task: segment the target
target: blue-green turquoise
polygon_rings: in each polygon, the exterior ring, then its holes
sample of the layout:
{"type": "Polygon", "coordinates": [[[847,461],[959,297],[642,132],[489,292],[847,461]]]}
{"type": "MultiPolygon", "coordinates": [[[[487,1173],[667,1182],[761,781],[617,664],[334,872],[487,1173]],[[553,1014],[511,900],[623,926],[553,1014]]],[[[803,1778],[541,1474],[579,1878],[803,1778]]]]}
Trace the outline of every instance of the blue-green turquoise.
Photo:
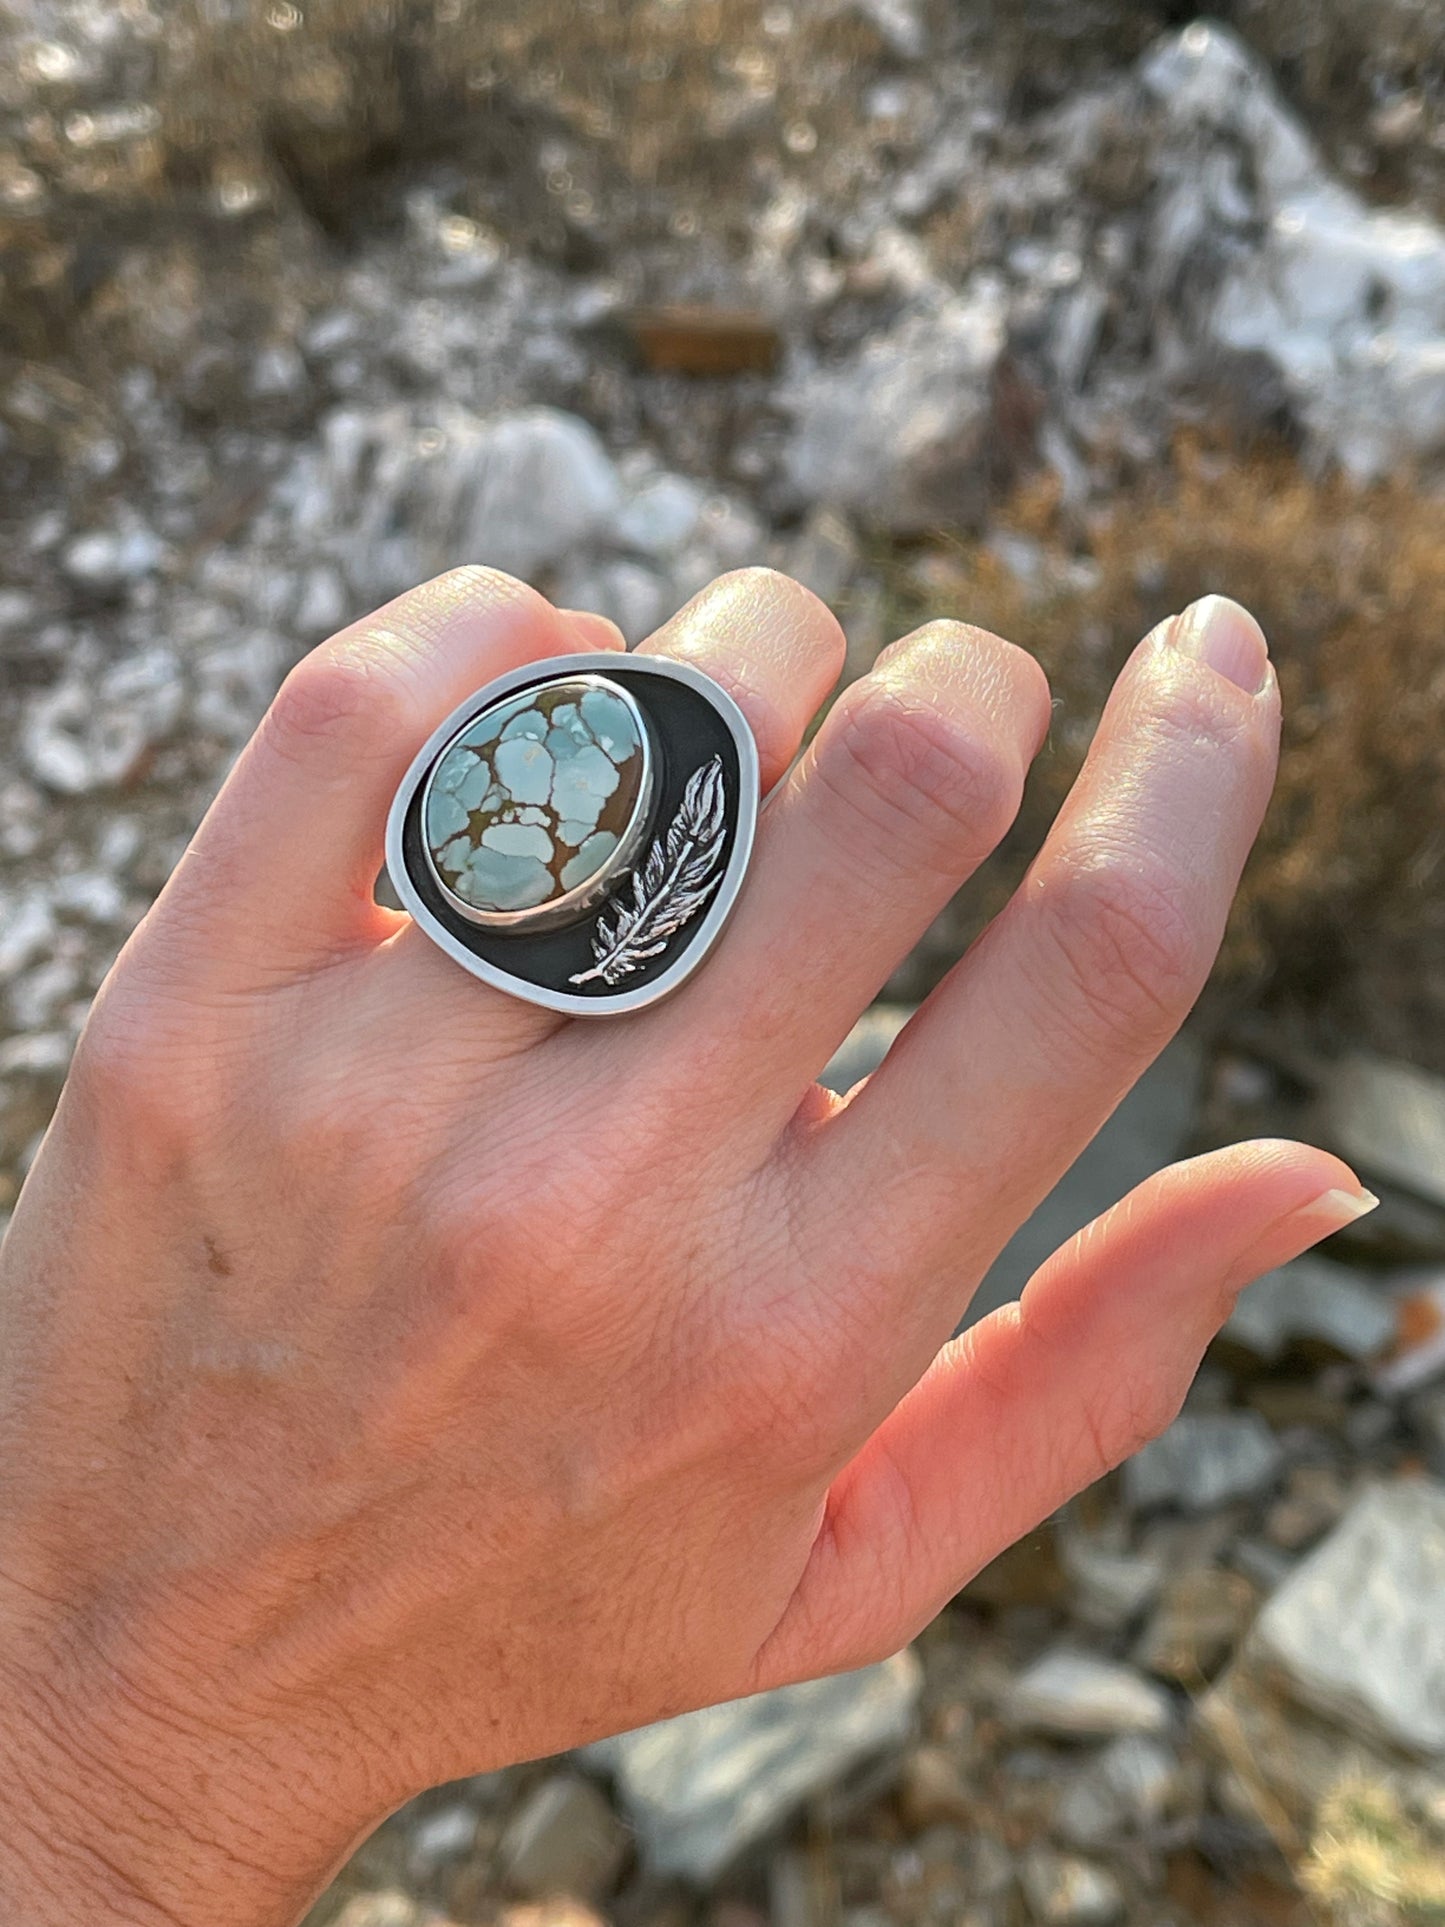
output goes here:
{"type": "Polygon", "coordinates": [[[646,759],[640,714],[623,691],[599,678],[574,677],[543,685],[502,700],[471,722],[446,749],[433,774],[425,802],[425,838],[438,877],[461,902],[485,915],[508,915],[541,909],[581,891],[609,868],[621,844],[633,838],[646,803],[646,759]]]}

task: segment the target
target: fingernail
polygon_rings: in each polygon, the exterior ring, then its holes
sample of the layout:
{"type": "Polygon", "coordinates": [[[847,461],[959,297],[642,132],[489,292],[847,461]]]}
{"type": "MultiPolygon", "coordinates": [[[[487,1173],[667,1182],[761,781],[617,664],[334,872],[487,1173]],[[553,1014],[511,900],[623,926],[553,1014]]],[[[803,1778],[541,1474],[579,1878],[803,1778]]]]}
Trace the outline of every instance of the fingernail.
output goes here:
{"type": "Polygon", "coordinates": [[[1318,1235],[1323,1238],[1377,1209],[1380,1199],[1362,1187],[1354,1192],[1343,1188],[1332,1188],[1298,1210],[1293,1217],[1301,1224],[1319,1225],[1318,1235]]]}
{"type": "Polygon", "coordinates": [[[1187,607],[1175,620],[1168,634],[1171,645],[1182,653],[1205,664],[1247,693],[1255,696],[1265,688],[1269,667],[1268,646],[1260,625],[1241,605],[1222,595],[1209,595],[1187,607]]]}

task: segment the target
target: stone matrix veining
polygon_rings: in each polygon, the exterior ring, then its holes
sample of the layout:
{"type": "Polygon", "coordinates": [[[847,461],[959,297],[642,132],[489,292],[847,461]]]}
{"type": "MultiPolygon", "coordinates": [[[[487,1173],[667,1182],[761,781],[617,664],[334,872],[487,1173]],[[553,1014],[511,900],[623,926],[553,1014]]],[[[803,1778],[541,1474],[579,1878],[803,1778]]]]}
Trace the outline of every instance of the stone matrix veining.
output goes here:
{"type": "Polygon", "coordinates": [[[626,695],[597,678],[571,678],[503,700],[474,720],[442,754],[428,792],[425,813],[426,842],[438,877],[459,901],[488,916],[516,914],[556,904],[596,881],[634,830],[646,803],[646,756],[641,718],[626,695]]]}

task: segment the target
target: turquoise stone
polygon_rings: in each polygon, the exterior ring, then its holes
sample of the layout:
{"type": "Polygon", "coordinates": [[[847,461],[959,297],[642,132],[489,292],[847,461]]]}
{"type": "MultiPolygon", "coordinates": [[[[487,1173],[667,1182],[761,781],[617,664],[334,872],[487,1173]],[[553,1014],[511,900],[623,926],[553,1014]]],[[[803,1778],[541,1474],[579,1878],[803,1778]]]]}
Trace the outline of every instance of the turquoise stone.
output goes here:
{"type": "Polygon", "coordinates": [[[634,841],[647,805],[648,761],[641,717],[630,697],[601,678],[572,676],[503,699],[471,721],[447,747],[432,772],[424,804],[424,836],[437,878],[458,901],[485,918],[544,912],[570,898],[582,900],[616,863],[619,848],[634,841]]]}

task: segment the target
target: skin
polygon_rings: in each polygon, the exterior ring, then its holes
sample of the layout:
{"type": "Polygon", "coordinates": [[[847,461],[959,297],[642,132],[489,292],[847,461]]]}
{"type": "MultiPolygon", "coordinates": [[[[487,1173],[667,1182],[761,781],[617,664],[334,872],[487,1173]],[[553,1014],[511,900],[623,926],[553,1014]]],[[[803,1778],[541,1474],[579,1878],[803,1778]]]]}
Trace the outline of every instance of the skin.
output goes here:
{"type": "Polygon", "coordinates": [[[1057,1254],[1016,1304],[947,1342],[989,1262],[1175,1030],[1203,984],[1274,774],[1279,698],[1261,634],[1245,612],[1216,599],[1147,637],[1122,674],[1081,781],[1017,897],[907,1027],[881,1071],[843,1103],[813,1081],[902,955],[1007,830],[1050,718],[1044,675],[1022,650],[973,628],[938,623],[892,646],[785,774],[844,657],[838,624],[803,588],[761,571],[719,581],[646,646],[705,668],[743,703],[774,795],[737,914],[710,964],[666,1007],[604,1024],[569,1023],[480,986],[371,895],[388,801],[419,741],[470,691],[518,664],[621,638],[492,572],[460,570],[404,597],[317,650],[291,675],[168,886],[104,986],[0,1258],[0,1909],[9,1926],[270,1927],[292,1923],[359,1835],[422,1787],[802,1677],[861,1665],[898,1649],[985,1561],[1168,1424],[1238,1289],[1368,1208],[1354,1175],[1325,1153],[1285,1142],[1243,1145],[1164,1172],[1057,1254]]]}

